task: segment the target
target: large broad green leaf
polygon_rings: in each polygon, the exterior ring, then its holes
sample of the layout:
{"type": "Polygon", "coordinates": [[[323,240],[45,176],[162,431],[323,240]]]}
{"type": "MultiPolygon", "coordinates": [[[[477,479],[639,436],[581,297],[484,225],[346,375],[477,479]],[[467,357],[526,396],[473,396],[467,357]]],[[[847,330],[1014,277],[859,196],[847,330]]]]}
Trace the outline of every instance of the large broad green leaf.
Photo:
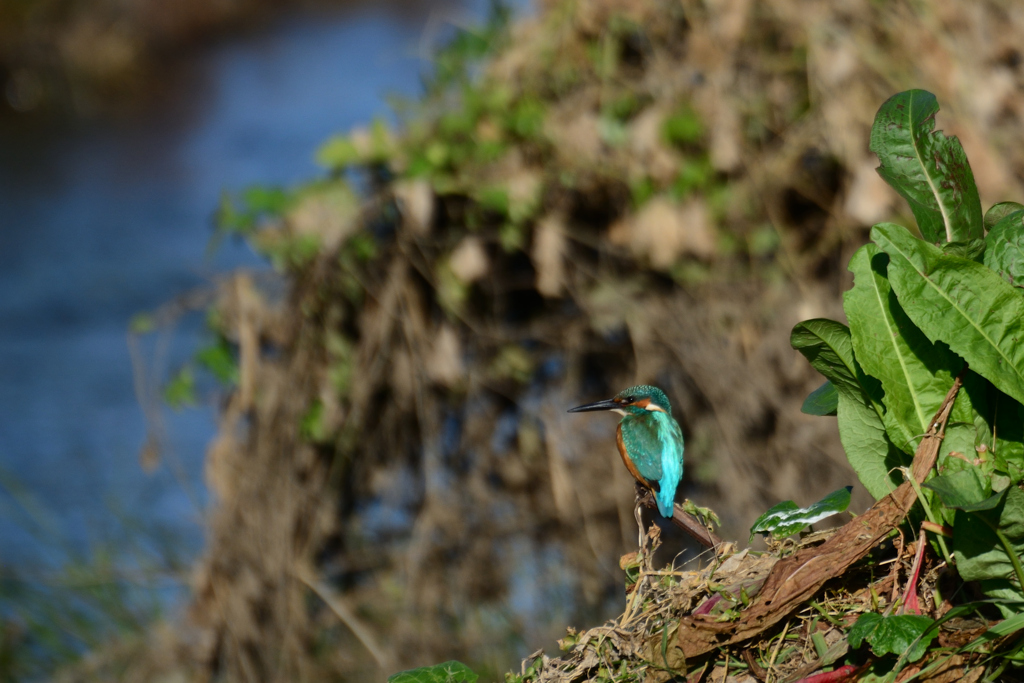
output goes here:
{"type": "Polygon", "coordinates": [[[992,387],[995,396],[990,402],[993,407],[990,414],[989,422],[993,436],[993,457],[1000,470],[1010,475],[1013,483],[1019,482],[1024,476],[1024,405],[992,387]]]}
{"type": "Polygon", "coordinates": [[[983,237],[983,218],[978,191],[965,153],[956,137],[947,137],[940,131],[935,131],[935,114],[940,110],[935,96],[924,90],[910,90],[895,95],[885,102],[877,113],[871,132],[870,149],[878,156],[881,163],[877,171],[910,205],[922,234],[927,241],[936,243],[963,241],[983,237]]]}
{"type": "Polygon", "coordinates": [[[978,586],[984,596],[993,602],[995,606],[1001,613],[1004,619],[1012,618],[1019,613],[1024,602],[1024,592],[1021,591],[1016,582],[1006,579],[983,579],[978,581],[978,586]]]}
{"type": "Polygon", "coordinates": [[[960,471],[935,477],[923,485],[936,492],[944,505],[948,507],[969,512],[974,512],[993,509],[1002,502],[1003,492],[993,494],[989,483],[976,466],[960,471]]]}
{"type": "Polygon", "coordinates": [[[801,407],[801,412],[811,415],[820,416],[836,416],[838,407],[838,393],[835,387],[830,381],[827,381],[817,389],[807,396],[801,407]]]}
{"type": "Polygon", "coordinates": [[[1008,214],[994,226],[985,238],[986,246],[983,263],[1010,284],[1019,288],[1024,286],[1024,210],[1008,214]]]}
{"type": "MultiPolygon", "coordinates": [[[[958,393],[949,417],[940,450],[938,463],[940,470],[947,469],[954,472],[958,466],[973,467],[967,461],[973,461],[979,457],[977,449],[978,445],[991,443],[990,431],[983,414],[988,408],[985,396],[987,388],[992,386],[986,380],[975,373],[969,371],[964,374],[963,385],[958,393]]],[[[983,470],[986,478],[991,475],[993,467],[986,465],[983,470]]],[[[946,509],[945,514],[948,522],[952,522],[953,512],[946,509]]],[[[944,344],[936,344],[942,348],[946,348],[944,344]]]]}
{"type": "Polygon", "coordinates": [[[757,533],[770,534],[780,539],[798,533],[811,524],[844,511],[849,507],[852,486],[848,486],[831,493],[824,498],[806,508],[799,508],[794,501],[784,501],[771,507],[756,520],[750,531],[750,541],[757,533]]]}
{"type": "Polygon", "coordinates": [[[954,527],[954,544],[957,568],[963,580],[1004,579],[1014,576],[1014,566],[996,530],[1004,536],[1018,557],[1024,554],[1024,493],[1014,485],[1005,490],[1005,495],[1000,495],[996,505],[990,509],[974,511],[957,510],[954,527]]]}
{"type": "Polygon", "coordinates": [[[944,254],[961,257],[981,263],[984,262],[984,256],[987,244],[985,239],[978,238],[961,242],[951,242],[940,245],[944,254]]]}
{"type": "Polygon", "coordinates": [[[840,323],[823,319],[813,319],[798,324],[791,334],[791,345],[805,356],[814,368],[823,374],[836,388],[839,395],[837,413],[840,438],[849,461],[861,482],[876,499],[888,494],[898,486],[902,478],[896,468],[909,464],[910,458],[893,444],[887,436],[883,421],[885,411],[881,402],[882,390],[878,380],[864,374],[855,360],[849,329],[840,323]]]}
{"type": "MultiPolygon", "coordinates": [[[[943,444],[943,453],[958,451],[972,460],[978,459],[986,476],[1006,476],[1014,484],[1024,479],[1024,406],[997,389],[988,381],[970,370],[964,374],[963,385],[953,409],[943,444]],[[967,418],[960,409],[962,405],[971,404],[973,415],[973,428],[963,425],[967,418]],[[969,431],[972,442],[960,435],[963,430],[969,431]]],[[[939,469],[955,470],[971,466],[961,461],[940,458],[939,469]]]]}
{"type": "Polygon", "coordinates": [[[855,275],[854,287],[844,294],[844,308],[850,322],[854,353],[865,372],[880,380],[884,393],[883,401],[886,411],[883,420],[890,438],[907,453],[915,452],[921,435],[927,433],[930,421],[946,395],[963,362],[943,344],[932,343],[913,323],[903,310],[891,289],[886,272],[889,259],[875,244],[868,244],[857,251],[851,259],[849,269],[855,275]]]}
{"type": "Polygon", "coordinates": [[[1024,583],[1024,568],[1019,559],[1024,552],[1024,492],[1015,486],[1008,486],[993,494],[993,481],[978,467],[970,467],[964,470],[934,478],[924,486],[936,492],[944,505],[956,511],[953,520],[953,537],[957,568],[964,581],[982,581],[982,589],[989,598],[1018,601],[1024,596],[1020,588],[1024,583]],[[1018,583],[1014,583],[1007,578],[1011,573],[1018,583]]]}
{"type": "Polygon", "coordinates": [[[840,393],[838,416],[838,428],[841,442],[850,464],[864,487],[875,499],[879,499],[895,490],[904,480],[899,468],[909,466],[912,458],[893,444],[887,435],[882,421],[870,406],[840,393]]]}
{"type": "Polygon", "coordinates": [[[460,662],[453,660],[441,664],[404,671],[394,674],[387,679],[388,683],[474,683],[480,677],[468,667],[460,662]]]}
{"type": "Polygon", "coordinates": [[[1024,297],[987,267],[972,261],[943,254],[938,248],[914,237],[902,227],[889,223],[881,223],[871,230],[872,239],[889,255],[888,278],[903,308],[911,319],[932,342],[941,340],[969,363],[971,369],[987,379],[1003,392],[1018,400],[1024,399],[1024,297]]]}
{"type": "MultiPolygon", "coordinates": [[[[992,499],[979,503],[979,510],[996,503],[991,491],[1001,491],[1024,479],[1024,442],[1021,435],[1024,430],[1024,407],[992,386],[989,382],[969,369],[964,375],[964,380],[948,422],[938,462],[939,471],[947,475],[964,472],[980,477],[985,497],[992,499]]],[[[954,508],[960,507],[945,499],[945,505],[932,505],[948,524],[955,524],[956,517],[954,508]]],[[[970,512],[971,507],[962,507],[970,512]]]]}
{"type": "Polygon", "coordinates": [[[814,368],[827,378],[835,387],[841,396],[845,394],[859,398],[873,409],[881,420],[884,413],[884,407],[881,401],[882,389],[878,380],[865,374],[856,362],[849,328],[838,322],[826,319],[812,319],[797,324],[791,334],[791,346],[805,356],[814,368]]]}
{"type": "Polygon", "coordinates": [[[992,230],[1001,220],[1010,215],[1019,211],[1024,211],[1024,205],[1014,202],[1000,202],[992,206],[984,215],[984,226],[986,231],[992,230]]]}

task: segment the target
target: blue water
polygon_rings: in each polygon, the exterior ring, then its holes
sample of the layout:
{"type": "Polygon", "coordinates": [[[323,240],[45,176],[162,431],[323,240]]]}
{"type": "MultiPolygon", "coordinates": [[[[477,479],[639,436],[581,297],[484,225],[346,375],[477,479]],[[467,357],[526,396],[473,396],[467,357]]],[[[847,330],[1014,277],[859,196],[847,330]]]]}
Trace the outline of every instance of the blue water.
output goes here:
{"type": "MultiPolygon", "coordinates": [[[[74,554],[124,542],[126,519],[138,524],[143,537],[163,528],[186,559],[202,549],[201,517],[208,502],[202,482],[202,459],[214,429],[214,405],[163,414],[167,438],[164,456],[154,473],[143,472],[139,458],[147,428],[136,398],[125,330],[133,314],[153,309],[237,266],[265,267],[243,244],[227,243],[211,258],[206,253],[212,214],[222,190],[238,190],[250,184],[290,184],[309,179],[320,172],[311,159],[324,138],[387,113],[386,95],[416,96],[426,64],[419,56],[425,29],[458,16],[480,19],[486,13],[483,1],[437,13],[377,6],[326,16],[300,16],[280,21],[264,32],[237,38],[181,60],[162,75],[158,101],[136,113],[86,122],[15,120],[0,123],[0,567],[54,566],[74,554]]],[[[201,340],[201,317],[185,318],[172,336],[167,368],[187,357],[201,340]]]]}

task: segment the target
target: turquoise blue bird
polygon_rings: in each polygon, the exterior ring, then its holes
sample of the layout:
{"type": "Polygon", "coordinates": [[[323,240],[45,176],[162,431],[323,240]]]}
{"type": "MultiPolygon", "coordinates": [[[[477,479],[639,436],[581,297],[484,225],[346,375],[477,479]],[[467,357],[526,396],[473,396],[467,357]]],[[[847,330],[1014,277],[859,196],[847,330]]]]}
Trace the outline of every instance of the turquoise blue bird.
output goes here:
{"type": "Polygon", "coordinates": [[[625,466],[638,482],[653,492],[660,514],[668,519],[673,517],[675,495],[683,474],[684,458],[684,438],[680,426],[672,416],[670,402],[662,390],[654,386],[638,385],[620,392],[614,398],[572,408],[567,412],[612,411],[623,416],[617,427],[617,446],[625,466]]]}

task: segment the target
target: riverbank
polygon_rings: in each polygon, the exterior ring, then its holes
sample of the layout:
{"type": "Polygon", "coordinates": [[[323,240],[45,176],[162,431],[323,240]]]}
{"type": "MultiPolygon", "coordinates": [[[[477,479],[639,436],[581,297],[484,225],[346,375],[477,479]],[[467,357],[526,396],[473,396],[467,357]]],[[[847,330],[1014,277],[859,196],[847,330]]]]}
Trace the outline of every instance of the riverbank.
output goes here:
{"type": "MultiPolygon", "coordinates": [[[[238,191],[258,181],[292,185],[317,173],[313,152],[328,135],[388,112],[386,96],[417,97],[426,63],[417,56],[425,26],[382,7],[331,15],[315,12],[279,20],[266,30],[229,38],[181,57],[182,63],[159,69],[160,107],[148,102],[112,113],[81,118],[38,111],[0,119],[0,288],[6,293],[0,305],[0,406],[4,455],[0,470],[0,597],[3,662],[0,678],[49,677],[54,667],[152,620],[177,618],[189,593],[190,567],[204,548],[204,515],[209,501],[203,476],[204,451],[215,434],[216,388],[200,383],[198,407],[177,411],[162,404],[161,391],[166,375],[210,339],[199,309],[129,348],[125,337],[132,318],[174,300],[184,304],[207,298],[210,285],[238,268],[270,270],[245,242],[230,240],[211,251],[212,215],[222,193],[238,191]]],[[[486,6],[463,8],[486,16],[486,6]]]]}
{"type": "MultiPolygon", "coordinates": [[[[875,110],[892,92],[919,86],[940,94],[942,129],[961,135],[986,204],[1020,195],[1020,67],[1003,27],[1020,20],[994,3],[920,8],[864,2],[838,8],[804,4],[650,2],[548,4],[535,20],[462,34],[441,56],[425,100],[405,109],[403,128],[371,124],[327,141],[318,157],[327,170],[302,187],[245,192],[221,204],[221,228],[250,240],[290,281],[283,298],[242,273],[221,288],[209,329],[233,363],[218,435],[207,456],[207,478],[218,499],[177,664],[189,676],[250,680],[379,678],[400,668],[460,657],[495,679],[519,656],[551,644],[567,624],[596,623],[623,612],[621,556],[636,545],[631,482],[614,450],[611,423],[565,415],[564,408],[645,380],[666,388],[688,438],[685,495],[720,512],[726,536],[741,537],[760,511],[783,499],[805,504],[854,481],[830,420],[801,415],[800,403],[821,380],[788,345],[793,323],[817,316],[840,317],[839,296],[851,280],[841,269],[875,220],[904,220],[896,197],[877,179],[866,139],[875,110]]],[[[689,549],[668,531],[658,566],[689,549]]],[[[866,493],[857,490],[851,510],[866,509],[866,493]]],[[[190,373],[210,369],[209,357],[189,364],[190,373]]]]}

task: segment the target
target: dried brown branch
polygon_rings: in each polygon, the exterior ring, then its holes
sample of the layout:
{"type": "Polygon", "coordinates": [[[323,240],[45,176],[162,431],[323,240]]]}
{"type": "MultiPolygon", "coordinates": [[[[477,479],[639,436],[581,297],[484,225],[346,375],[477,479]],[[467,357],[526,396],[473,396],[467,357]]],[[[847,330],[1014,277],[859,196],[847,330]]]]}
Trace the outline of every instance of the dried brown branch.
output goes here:
{"type": "MultiPolygon", "coordinates": [[[[675,525],[694,539],[706,547],[713,548],[720,546],[724,541],[711,531],[708,527],[692,514],[683,510],[677,502],[674,507],[672,521],[675,525]]],[[[637,502],[649,508],[653,509],[657,507],[656,501],[651,491],[637,484],[637,502]]]]}

